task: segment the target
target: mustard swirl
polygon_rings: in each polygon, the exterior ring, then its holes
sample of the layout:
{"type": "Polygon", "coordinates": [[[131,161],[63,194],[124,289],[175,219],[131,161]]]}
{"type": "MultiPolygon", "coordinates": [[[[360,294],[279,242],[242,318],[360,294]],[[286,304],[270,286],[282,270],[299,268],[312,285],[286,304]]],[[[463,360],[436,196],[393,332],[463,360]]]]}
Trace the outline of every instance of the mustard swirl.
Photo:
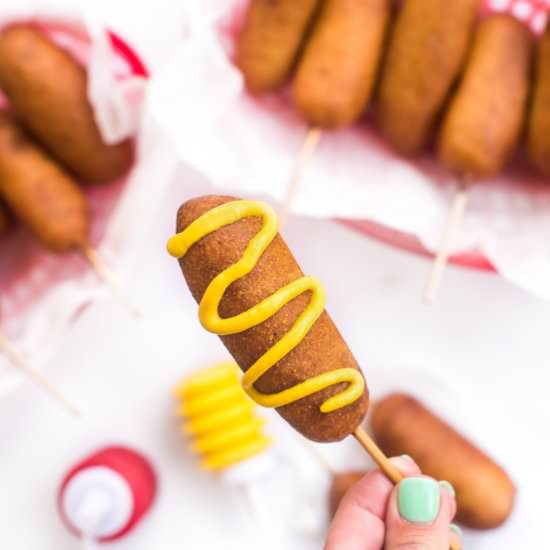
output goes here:
{"type": "Polygon", "coordinates": [[[242,380],[243,387],[250,397],[262,406],[278,408],[287,405],[342,382],[348,384],[342,391],[324,401],[320,408],[321,412],[328,413],[343,408],[357,400],[364,391],[364,379],[358,370],[351,368],[342,368],[320,374],[292,387],[273,394],[260,393],[254,386],[255,382],[301,343],[325,308],[325,291],[320,281],[313,277],[304,276],[288,284],[246,311],[229,318],[220,318],[219,305],[228,287],[234,282],[252,271],[260,258],[277,234],[277,219],[274,210],[265,203],[248,200],[238,200],[223,204],[210,210],[195,220],[183,231],[171,238],[167,245],[168,253],[177,258],[183,257],[193,245],[214,231],[248,217],[261,217],[263,227],[249,242],[241,258],[235,263],[220,273],[210,282],[199,304],[199,319],[205,329],[219,335],[227,335],[243,332],[264,322],[295,298],[305,292],[311,292],[311,299],[290,330],[252,365],[244,374],[242,380]]]}

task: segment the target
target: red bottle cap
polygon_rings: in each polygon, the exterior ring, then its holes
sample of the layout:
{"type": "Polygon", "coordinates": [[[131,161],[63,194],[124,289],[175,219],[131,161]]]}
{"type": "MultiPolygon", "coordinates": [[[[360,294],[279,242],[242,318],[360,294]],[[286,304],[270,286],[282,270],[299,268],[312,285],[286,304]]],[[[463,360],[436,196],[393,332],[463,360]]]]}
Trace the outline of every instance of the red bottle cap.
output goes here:
{"type": "Polygon", "coordinates": [[[58,505],[62,519],[69,529],[78,536],[102,542],[112,541],[121,538],[137,525],[150,508],[155,497],[157,485],[156,475],[149,461],[139,453],[126,447],[115,446],[102,449],[81,461],[69,471],[63,480],[58,495],[58,505]]]}

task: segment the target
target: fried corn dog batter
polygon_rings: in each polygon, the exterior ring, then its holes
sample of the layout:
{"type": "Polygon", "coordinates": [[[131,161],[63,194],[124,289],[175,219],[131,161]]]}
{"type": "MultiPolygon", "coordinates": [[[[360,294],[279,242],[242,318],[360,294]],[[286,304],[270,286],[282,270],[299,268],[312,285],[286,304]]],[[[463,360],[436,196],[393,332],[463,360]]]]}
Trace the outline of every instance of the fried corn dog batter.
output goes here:
{"type": "Polygon", "coordinates": [[[511,512],[515,496],[515,488],[509,477],[496,463],[450,426],[413,398],[404,394],[392,394],[373,405],[370,421],[375,439],[383,451],[393,456],[407,454],[414,457],[416,462],[424,473],[438,479],[449,481],[456,490],[457,510],[457,520],[466,526],[485,529],[496,527],[505,521],[511,512]]]}
{"type": "Polygon", "coordinates": [[[123,176],[131,166],[133,158],[133,146],[129,139],[114,145],[105,144],[101,135],[87,93],[87,72],[67,51],[48,40],[40,31],[28,25],[15,25],[4,30],[0,35],[0,85],[18,119],[31,135],[70,172],[78,178],[91,183],[109,182],[123,176]]]}
{"type": "Polygon", "coordinates": [[[294,100],[299,111],[311,126],[329,129],[344,127],[353,123],[363,114],[370,99],[378,72],[385,37],[391,10],[391,0],[325,0],[298,67],[293,87],[294,100]]]}
{"type": "Polygon", "coordinates": [[[444,105],[445,101],[465,62],[480,1],[476,0],[455,0],[448,2],[437,0],[407,0],[403,4],[390,37],[385,61],[382,68],[381,81],[376,104],[376,117],[379,128],[388,141],[399,153],[409,155],[417,153],[426,145],[436,120],[444,105]]]}
{"type": "Polygon", "coordinates": [[[17,217],[28,226],[39,241],[48,249],[55,252],[63,252],[76,247],[86,244],[89,225],[89,215],[84,195],[80,189],[63,169],[47,156],[21,129],[10,114],[0,111],[0,195],[6,202],[17,217]]]}
{"type": "Polygon", "coordinates": [[[533,166],[546,176],[550,176],[550,26],[548,26],[538,45],[536,60],[536,70],[532,102],[529,116],[527,140],[527,151],[528,157],[533,166]]]}
{"type": "Polygon", "coordinates": [[[319,0],[251,0],[243,27],[238,38],[236,48],[236,63],[243,73],[247,88],[253,93],[259,94],[275,90],[285,83],[297,61],[309,28],[321,3],[319,0]]]}
{"type": "Polygon", "coordinates": [[[177,235],[168,242],[169,253],[180,259],[180,265],[191,292],[199,303],[200,321],[206,329],[219,335],[227,348],[244,372],[243,386],[252,398],[262,406],[274,407],[291,425],[305,436],[316,441],[338,441],[352,433],[361,423],[368,407],[368,392],[359,366],[324,308],[324,291],[322,285],[313,277],[305,277],[277,230],[277,220],[271,208],[261,202],[237,200],[222,196],[207,196],[189,201],[180,208],[177,219],[177,235]]]}
{"type": "Polygon", "coordinates": [[[531,57],[533,38],[527,27],[512,16],[499,14],[489,16],[480,23],[476,31],[474,42],[462,79],[451,101],[443,122],[439,143],[439,158],[454,174],[471,181],[495,176],[502,170],[518,143],[525,119],[530,82],[531,57]]]}

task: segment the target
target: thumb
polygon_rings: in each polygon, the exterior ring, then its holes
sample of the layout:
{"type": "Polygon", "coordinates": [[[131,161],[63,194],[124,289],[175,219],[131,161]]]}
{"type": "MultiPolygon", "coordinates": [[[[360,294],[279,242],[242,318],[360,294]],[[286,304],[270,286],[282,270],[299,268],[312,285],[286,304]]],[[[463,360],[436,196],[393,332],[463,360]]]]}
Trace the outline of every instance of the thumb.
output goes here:
{"type": "Polygon", "coordinates": [[[405,478],[395,487],[389,500],[386,516],[386,541],[385,550],[405,549],[410,550],[449,550],[451,537],[450,523],[456,511],[456,505],[452,489],[448,483],[440,484],[432,478],[423,476],[405,478]]]}

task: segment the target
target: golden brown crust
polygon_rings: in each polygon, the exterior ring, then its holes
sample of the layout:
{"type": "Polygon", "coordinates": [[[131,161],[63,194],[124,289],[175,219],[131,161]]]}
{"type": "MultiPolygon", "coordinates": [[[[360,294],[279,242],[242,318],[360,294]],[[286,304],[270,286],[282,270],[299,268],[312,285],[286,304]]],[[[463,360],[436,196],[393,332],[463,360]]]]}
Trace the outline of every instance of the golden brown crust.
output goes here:
{"type": "Polygon", "coordinates": [[[455,0],[448,2],[437,0],[415,0],[404,2],[390,37],[387,54],[382,69],[381,81],[376,104],[377,122],[382,132],[394,148],[401,153],[409,155],[417,153],[425,146],[438,115],[465,61],[480,0],[455,0]]]}
{"type": "Polygon", "coordinates": [[[293,89],[294,98],[298,109],[310,125],[325,128],[335,128],[347,126],[359,118],[365,110],[370,98],[378,71],[386,31],[391,9],[392,0],[326,0],[323,4],[317,21],[306,46],[298,67],[293,89]]]}
{"type": "Polygon", "coordinates": [[[370,422],[374,438],[385,453],[390,456],[407,454],[413,457],[423,472],[439,480],[448,480],[456,490],[457,508],[457,521],[469,527],[486,529],[496,527],[504,522],[512,511],[515,495],[515,487],[506,473],[491,459],[441,419],[436,416],[415,399],[403,394],[393,394],[373,404],[370,422]]]}
{"type": "Polygon", "coordinates": [[[550,24],[541,39],[538,46],[535,71],[535,81],[528,127],[527,144],[527,153],[532,164],[545,176],[550,176],[550,24]]]}
{"type": "Polygon", "coordinates": [[[10,27],[0,35],[0,85],[18,118],[31,134],[74,175],[88,182],[97,183],[112,181],[122,176],[130,168],[133,157],[133,147],[129,139],[114,145],[107,145],[103,141],[96,123],[92,108],[87,98],[87,75],[85,69],[66,51],[51,42],[37,30],[29,26],[18,25],[10,27]]]}
{"type": "Polygon", "coordinates": [[[472,180],[492,177],[501,171],[518,143],[524,123],[530,82],[531,57],[533,41],[531,33],[527,27],[512,16],[500,14],[489,16],[479,24],[475,34],[473,46],[460,84],[451,101],[443,123],[439,144],[439,156],[443,163],[459,176],[472,180]]]}
{"type": "Polygon", "coordinates": [[[333,478],[329,493],[329,513],[331,518],[334,516],[339,506],[341,501],[350,488],[367,474],[367,471],[352,471],[354,470],[336,474],[333,478]]]}
{"type": "MultiPolygon", "coordinates": [[[[258,380],[255,388],[264,393],[276,393],[323,372],[346,367],[360,370],[356,361],[325,310],[301,344],[258,380]]],[[[262,228],[259,218],[247,218],[216,231],[195,244],[180,261],[181,268],[194,298],[199,302],[210,281],[219,273],[239,259],[249,241],[262,228]]],[[[220,305],[220,316],[227,317],[245,311],[283,286],[303,275],[297,263],[281,237],[277,235],[258,262],[253,271],[230,286],[220,305]]],[[[343,439],[361,423],[368,406],[368,389],[358,401],[342,409],[328,414],[320,413],[320,406],[329,397],[342,390],[345,385],[339,384],[276,410],[303,435],[315,441],[335,441],[343,439]]],[[[309,301],[309,295],[305,294],[296,298],[265,322],[242,333],[220,337],[244,372],[290,329],[309,301]]],[[[205,196],[186,202],[179,210],[177,218],[177,232],[181,231],[202,214],[219,205],[236,199],[222,196],[205,196]]]]}
{"type": "Polygon", "coordinates": [[[251,0],[242,30],[239,35],[236,47],[236,64],[242,71],[247,88],[254,93],[263,93],[275,90],[287,80],[298,58],[309,28],[315,16],[320,0],[251,0]]]}
{"type": "Polygon", "coordinates": [[[40,242],[47,248],[55,252],[62,252],[86,243],[88,229],[88,213],[85,198],[78,187],[65,172],[34,143],[25,134],[9,114],[0,112],[0,194],[17,217],[30,228],[40,242]]]}

